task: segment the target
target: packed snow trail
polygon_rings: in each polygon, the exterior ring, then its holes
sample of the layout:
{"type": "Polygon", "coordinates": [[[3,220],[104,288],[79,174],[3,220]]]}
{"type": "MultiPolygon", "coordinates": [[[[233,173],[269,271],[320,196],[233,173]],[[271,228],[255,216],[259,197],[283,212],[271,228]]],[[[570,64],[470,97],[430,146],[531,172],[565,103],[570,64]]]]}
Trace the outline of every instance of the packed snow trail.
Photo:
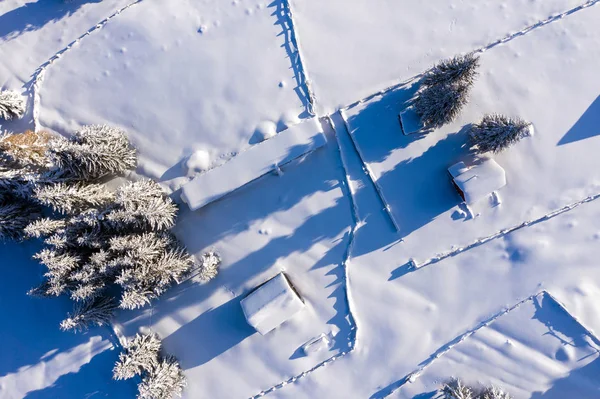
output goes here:
{"type": "MultiPolygon", "coordinates": [[[[545,19],[528,26],[518,32],[510,33],[503,37],[473,50],[470,52],[477,54],[481,54],[488,50],[501,44],[507,43],[536,29],[547,25],[582,10],[595,5],[600,2],[600,0],[590,0],[584,3],[560,13],[552,15],[545,19]]],[[[343,110],[348,109],[360,104],[368,101],[376,96],[381,95],[393,90],[414,82],[422,77],[428,70],[398,82],[383,89],[373,93],[342,108],[343,110]]]]}
{"type": "Polygon", "coordinates": [[[569,211],[585,203],[588,203],[600,198],[600,193],[598,193],[567,205],[559,209],[546,214],[536,219],[528,221],[525,221],[519,224],[499,231],[486,237],[480,238],[465,246],[456,248],[452,250],[439,254],[420,263],[414,260],[414,268],[417,269],[439,262],[445,259],[459,254],[484,244],[495,239],[500,238],[515,231],[553,218],[569,211]]]}
{"type": "Polygon", "coordinates": [[[28,90],[33,98],[33,107],[32,112],[34,127],[34,131],[39,131],[39,118],[40,96],[39,94],[47,69],[82,40],[84,38],[92,33],[101,29],[112,19],[131,7],[143,1],[144,0],[136,0],[122,7],[98,23],[76,39],[70,43],[64,48],[60,50],[56,53],[36,70],[32,77],[32,83],[28,90]]]}

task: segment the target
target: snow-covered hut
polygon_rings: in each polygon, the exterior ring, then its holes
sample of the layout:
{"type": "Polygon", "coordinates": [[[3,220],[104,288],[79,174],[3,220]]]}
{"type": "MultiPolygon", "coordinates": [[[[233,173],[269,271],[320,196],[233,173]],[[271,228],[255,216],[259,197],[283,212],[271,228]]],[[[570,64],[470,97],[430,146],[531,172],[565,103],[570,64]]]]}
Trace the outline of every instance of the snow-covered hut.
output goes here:
{"type": "Polygon", "coordinates": [[[249,324],[257,330],[260,334],[264,335],[291,318],[297,313],[305,307],[304,303],[292,286],[287,278],[283,273],[279,273],[274,277],[256,288],[241,301],[241,305],[245,316],[249,324]]]}
{"type": "Polygon", "coordinates": [[[483,158],[473,165],[468,166],[462,161],[451,166],[448,170],[453,180],[454,185],[465,202],[468,204],[474,203],[506,185],[506,177],[504,169],[494,160],[490,158],[483,158]]]}

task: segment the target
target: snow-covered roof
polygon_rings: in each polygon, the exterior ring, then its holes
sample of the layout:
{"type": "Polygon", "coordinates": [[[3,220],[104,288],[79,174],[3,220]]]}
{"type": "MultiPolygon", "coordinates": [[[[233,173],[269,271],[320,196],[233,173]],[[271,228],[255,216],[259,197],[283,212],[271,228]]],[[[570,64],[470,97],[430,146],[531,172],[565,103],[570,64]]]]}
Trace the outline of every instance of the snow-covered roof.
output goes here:
{"type": "Polygon", "coordinates": [[[471,204],[488,195],[506,185],[506,178],[504,169],[491,158],[487,158],[482,161],[472,166],[468,167],[462,162],[457,163],[448,169],[453,178],[456,185],[459,188],[466,203],[471,204]]]}
{"type": "Polygon", "coordinates": [[[245,316],[249,324],[255,328],[262,335],[266,334],[293,316],[305,306],[303,302],[291,286],[284,273],[280,273],[257,288],[241,301],[241,305],[245,316]]]}
{"type": "Polygon", "coordinates": [[[313,118],[293,126],[269,139],[257,144],[242,152],[221,166],[203,173],[182,187],[181,197],[189,206],[191,210],[196,210],[216,200],[258,178],[299,157],[325,145],[327,141],[318,118],[313,118]]]}

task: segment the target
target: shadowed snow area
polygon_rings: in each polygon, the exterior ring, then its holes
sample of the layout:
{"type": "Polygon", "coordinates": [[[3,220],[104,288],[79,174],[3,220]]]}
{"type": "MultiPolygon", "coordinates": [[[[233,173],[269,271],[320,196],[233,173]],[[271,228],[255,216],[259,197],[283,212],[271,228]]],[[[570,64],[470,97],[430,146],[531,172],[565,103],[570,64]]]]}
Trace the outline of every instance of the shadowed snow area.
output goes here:
{"type": "Polygon", "coordinates": [[[261,122],[269,121],[279,130],[307,115],[303,97],[296,92],[295,74],[284,44],[287,37],[278,21],[279,16],[276,5],[267,6],[261,1],[227,2],[185,2],[185,6],[173,7],[170,1],[161,0],[140,3],[106,25],[100,32],[85,39],[48,70],[41,93],[41,124],[61,132],[70,131],[83,124],[108,123],[120,125],[130,131],[130,137],[140,151],[140,173],[161,180],[169,180],[186,175],[183,165],[186,158],[199,149],[209,153],[212,168],[249,146],[261,122]]]}

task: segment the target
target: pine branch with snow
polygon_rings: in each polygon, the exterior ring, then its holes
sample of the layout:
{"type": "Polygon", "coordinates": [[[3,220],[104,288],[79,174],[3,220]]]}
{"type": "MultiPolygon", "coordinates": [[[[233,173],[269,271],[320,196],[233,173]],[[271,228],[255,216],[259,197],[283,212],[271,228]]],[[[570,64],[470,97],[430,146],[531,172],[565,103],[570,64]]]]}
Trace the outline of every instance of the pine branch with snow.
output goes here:
{"type": "Polygon", "coordinates": [[[498,387],[494,386],[490,388],[486,388],[478,398],[479,399],[512,399],[512,396],[498,387]]]}
{"type": "Polygon", "coordinates": [[[26,108],[26,103],[24,97],[18,93],[10,90],[0,91],[0,119],[9,120],[22,118],[25,112],[26,108]]]}
{"type": "Polygon", "coordinates": [[[135,149],[131,146],[124,131],[120,129],[103,125],[93,125],[82,128],[71,140],[50,140],[49,145],[49,152],[51,160],[61,172],[76,179],[87,180],[94,180],[111,175],[118,175],[137,166],[137,157],[135,149]]]}
{"type": "Polygon", "coordinates": [[[427,86],[454,84],[470,86],[473,84],[478,73],[477,70],[479,66],[479,57],[471,53],[465,55],[459,55],[442,61],[437,64],[427,72],[421,81],[421,84],[427,86]]]}
{"type": "Polygon", "coordinates": [[[453,379],[443,385],[442,389],[443,399],[477,399],[472,389],[462,383],[461,379],[453,379]]]}
{"type": "Polygon", "coordinates": [[[104,296],[100,296],[92,300],[76,304],[73,313],[68,315],[68,317],[60,323],[61,330],[66,331],[71,330],[76,332],[85,330],[92,325],[101,326],[109,324],[110,321],[117,307],[112,298],[104,296]]]}
{"type": "Polygon", "coordinates": [[[86,209],[103,207],[114,201],[115,195],[102,184],[81,184],[83,183],[69,184],[60,182],[55,184],[39,187],[34,190],[33,197],[43,205],[50,207],[56,212],[69,214],[82,211],[86,209]]]}
{"type": "Polygon", "coordinates": [[[458,116],[463,107],[467,104],[469,88],[465,85],[459,84],[445,84],[426,87],[418,92],[416,97],[413,101],[415,111],[420,118],[421,122],[426,129],[437,128],[454,121],[458,116]]]}
{"type": "Polygon", "coordinates": [[[202,256],[199,275],[201,279],[205,281],[209,281],[216,277],[218,273],[218,269],[221,263],[221,258],[218,253],[213,251],[206,252],[202,256]]]}
{"type": "Polygon", "coordinates": [[[125,347],[123,352],[119,354],[119,358],[113,370],[113,379],[118,380],[130,379],[143,373],[148,373],[157,368],[159,364],[159,353],[161,349],[161,342],[157,335],[153,334],[137,334],[125,347]]]}
{"type": "Polygon", "coordinates": [[[167,356],[159,362],[158,366],[152,370],[149,374],[144,377],[142,381],[138,386],[139,395],[137,399],[170,399],[174,396],[181,397],[187,382],[182,370],[176,358],[171,356],[167,356]]]}
{"type": "Polygon", "coordinates": [[[66,227],[66,221],[63,219],[54,219],[46,217],[34,221],[29,224],[25,227],[24,231],[28,238],[37,238],[46,237],[51,235],[62,229],[66,227]]]}
{"type": "Polygon", "coordinates": [[[481,154],[488,152],[499,153],[522,139],[531,135],[532,125],[524,120],[519,118],[511,118],[503,115],[495,114],[489,114],[484,116],[480,122],[472,125],[469,131],[470,138],[477,152],[481,154]]]}
{"type": "Polygon", "coordinates": [[[0,134],[0,165],[5,167],[20,168],[26,167],[39,169],[43,169],[47,167],[49,163],[49,159],[46,155],[48,141],[52,138],[48,132],[34,132],[29,130],[22,133],[4,133],[0,134]]]}

